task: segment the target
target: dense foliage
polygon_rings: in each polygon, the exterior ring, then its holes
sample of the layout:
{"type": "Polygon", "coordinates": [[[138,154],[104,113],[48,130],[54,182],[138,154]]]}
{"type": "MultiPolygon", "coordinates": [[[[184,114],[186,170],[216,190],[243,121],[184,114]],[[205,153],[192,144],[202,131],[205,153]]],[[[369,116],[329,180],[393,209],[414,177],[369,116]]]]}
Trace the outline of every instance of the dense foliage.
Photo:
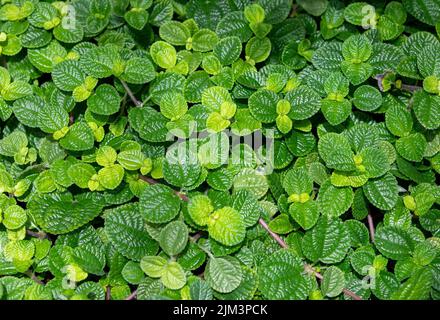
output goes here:
{"type": "Polygon", "coordinates": [[[418,0],[354,2],[333,0],[145,0],[74,0],[70,1],[0,0],[0,299],[440,299],[440,188],[436,183],[440,169],[440,0],[418,0]],[[245,143],[248,136],[257,141],[260,132],[260,143],[245,143]]]}

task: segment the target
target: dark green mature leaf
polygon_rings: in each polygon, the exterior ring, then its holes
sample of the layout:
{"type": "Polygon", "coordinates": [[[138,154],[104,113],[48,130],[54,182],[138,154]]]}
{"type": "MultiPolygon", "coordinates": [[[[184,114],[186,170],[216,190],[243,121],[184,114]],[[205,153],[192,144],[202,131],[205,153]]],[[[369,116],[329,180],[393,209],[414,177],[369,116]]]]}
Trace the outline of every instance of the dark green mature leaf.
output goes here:
{"type": "Polygon", "coordinates": [[[138,205],[129,204],[112,209],[106,211],[104,230],[109,239],[117,251],[128,258],[138,261],[145,255],[152,255],[156,253],[158,249],[158,244],[150,236],[144,227],[143,213],[139,210],[138,205]]]}
{"type": "Polygon", "coordinates": [[[286,250],[279,250],[265,259],[259,269],[259,289],[267,299],[290,300],[304,300],[307,296],[309,288],[309,283],[303,273],[303,266],[300,259],[290,251],[286,250]]]}
{"type": "Polygon", "coordinates": [[[180,201],[177,195],[173,192],[171,188],[161,184],[157,184],[145,188],[139,198],[139,210],[142,215],[148,222],[155,223],[162,223],[167,222],[174,218],[179,213],[180,205],[180,201]]]}
{"type": "Polygon", "coordinates": [[[342,261],[345,256],[350,245],[349,239],[350,237],[347,227],[338,219],[321,216],[314,228],[308,231],[303,238],[302,243],[302,247],[304,255],[313,262],[320,261],[324,263],[336,263],[342,261]]]}
{"type": "Polygon", "coordinates": [[[47,232],[54,234],[63,234],[74,230],[82,226],[90,221],[100,214],[102,210],[102,205],[90,196],[86,194],[79,195],[75,198],[69,193],[64,193],[60,194],[55,193],[51,194],[44,194],[33,197],[29,203],[29,210],[39,226],[47,232]]]}

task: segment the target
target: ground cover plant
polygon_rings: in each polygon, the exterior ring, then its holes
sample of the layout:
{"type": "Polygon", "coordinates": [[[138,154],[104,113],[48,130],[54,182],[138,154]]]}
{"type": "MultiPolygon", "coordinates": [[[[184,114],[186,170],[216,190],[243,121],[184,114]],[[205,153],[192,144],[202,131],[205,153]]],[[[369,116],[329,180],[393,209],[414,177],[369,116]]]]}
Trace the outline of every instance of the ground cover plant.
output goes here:
{"type": "Polygon", "coordinates": [[[285,0],[76,0],[72,1],[0,0],[0,299],[95,299],[100,300],[187,299],[300,299],[440,299],[440,188],[436,182],[440,171],[440,0],[369,1],[285,0]]]}

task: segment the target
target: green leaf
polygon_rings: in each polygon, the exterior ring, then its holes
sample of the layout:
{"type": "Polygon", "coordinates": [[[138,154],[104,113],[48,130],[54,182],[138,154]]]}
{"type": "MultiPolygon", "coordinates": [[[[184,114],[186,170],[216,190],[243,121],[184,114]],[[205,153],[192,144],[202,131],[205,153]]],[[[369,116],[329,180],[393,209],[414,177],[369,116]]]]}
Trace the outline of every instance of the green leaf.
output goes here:
{"type": "Polygon", "coordinates": [[[363,187],[363,191],[368,200],[376,207],[383,210],[391,210],[396,204],[398,197],[398,188],[397,181],[395,177],[389,173],[383,176],[383,177],[368,181],[363,187]]]}
{"type": "Polygon", "coordinates": [[[328,167],[339,170],[344,171],[352,171],[356,169],[353,157],[354,157],[353,151],[351,149],[350,144],[348,140],[345,136],[330,132],[326,134],[319,140],[318,145],[318,150],[321,157],[325,162],[328,167]]]}
{"type": "Polygon", "coordinates": [[[403,0],[402,2],[404,6],[408,13],[409,13],[424,23],[431,25],[433,25],[440,20],[440,13],[439,15],[440,4],[435,0],[419,1],[421,0],[403,0]]]}
{"type": "Polygon", "coordinates": [[[341,262],[345,256],[350,245],[350,236],[347,227],[338,219],[328,217],[324,215],[319,218],[319,219],[314,228],[306,232],[302,240],[302,247],[304,255],[309,259],[314,262],[320,261],[328,264],[341,262]]]}
{"type": "Polygon", "coordinates": [[[414,248],[414,241],[408,232],[400,228],[396,227],[392,227],[384,226],[376,230],[375,237],[375,244],[378,250],[385,256],[392,259],[396,260],[400,260],[405,258],[410,255],[414,248]]]}
{"type": "Polygon", "coordinates": [[[191,46],[194,51],[207,52],[213,50],[213,49],[216,45],[219,39],[216,33],[208,29],[200,29],[192,36],[191,41],[191,46]]]}
{"type": "Polygon", "coordinates": [[[119,111],[120,103],[120,97],[116,89],[110,85],[105,84],[98,86],[95,92],[87,101],[87,105],[89,109],[93,112],[97,114],[104,115],[110,115],[115,113],[119,111]]]}
{"type": "Polygon", "coordinates": [[[372,5],[365,2],[356,2],[348,5],[344,10],[344,16],[345,20],[352,24],[359,26],[371,26],[376,21],[374,13],[375,13],[375,9],[372,5]]]}
{"type": "Polygon", "coordinates": [[[257,283],[258,281],[256,271],[246,266],[242,265],[243,278],[239,286],[235,289],[229,293],[224,293],[214,292],[215,297],[221,300],[245,300],[250,299],[254,295],[257,288],[257,283]]]}
{"type": "Polygon", "coordinates": [[[7,207],[5,211],[3,213],[3,220],[2,222],[4,226],[8,229],[18,229],[24,225],[26,223],[27,219],[27,215],[24,209],[20,207],[17,205],[12,205],[8,207],[7,207]]]}
{"type": "Polygon", "coordinates": [[[156,75],[155,66],[151,63],[150,59],[138,57],[134,57],[129,60],[125,66],[124,72],[120,75],[120,79],[127,82],[131,84],[143,84],[148,83],[155,79],[156,75]]]}
{"type": "Polygon", "coordinates": [[[274,300],[304,300],[307,298],[310,285],[307,279],[303,273],[303,264],[300,258],[290,251],[283,249],[265,257],[258,271],[259,280],[258,288],[267,299],[274,300]]]}
{"type": "Polygon", "coordinates": [[[326,119],[331,125],[335,126],[342,123],[348,118],[351,113],[352,109],[351,102],[344,98],[342,101],[336,101],[324,99],[321,103],[321,110],[324,115],[326,119]]]}
{"type": "Polygon", "coordinates": [[[382,104],[382,96],[378,89],[368,85],[362,85],[355,90],[353,100],[353,104],[359,109],[363,111],[369,111],[367,112],[373,111],[379,108],[382,104]]]}
{"type": "Polygon", "coordinates": [[[239,212],[242,217],[244,225],[248,227],[255,225],[261,215],[263,210],[254,194],[248,190],[240,190],[234,193],[234,197],[232,203],[232,207],[239,212]]]}
{"type": "Polygon", "coordinates": [[[320,212],[324,215],[331,217],[337,217],[341,215],[347,211],[351,206],[353,201],[354,195],[353,190],[349,187],[337,187],[333,186],[330,180],[328,180],[322,184],[317,200],[320,212]],[[336,198],[339,201],[335,201],[336,198]]]}
{"type": "Polygon", "coordinates": [[[291,222],[288,214],[281,214],[279,215],[278,215],[273,219],[269,222],[269,229],[278,234],[287,234],[293,231],[294,230],[294,226],[291,222]]]}
{"type": "Polygon", "coordinates": [[[147,23],[148,21],[149,15],[147,11],[141,10],[132,10],[138,8],[133,8],[133,9],[125,13],[124,17],[128,24],[132,27],[137,30],[142,30],[147,23]]]}
{"type": "Polygon", "coordinates": [[[45,231],[52,234],[61,234],[70,232],[86,224],[100,214],[102,210],[102,205],[87,194],[80,194],[74,198],[71,193],[52,193],[50,194],[37,194],[28,202],[28,209],[40,227],[45,231]]]}
{"type": "Polygon", "coordinates": [[[328,1],[326,0],[320,0],[310,1],[304,0],[300,0],[296,2],[308,13],[314,16],[321,16],[326,10],[328,6],[328,1]]]}
{"type": "Polygon", "coordinates": [[[177,46],[182,46],[186,44],[187,40],[191,35],[190,30],[183,23],[176,21],[168,21],[160,26],[159,30],[159,34],[162,39],[171,44],[177,46]]]}
{"type": "Polygon", "coordinates": [[[234,209],[230,207],[224,207],[213,212],[209,217],[207,222],[208,228],[209,233],[212,238],[221,243],[228,246],[232,246],[237,244],[243,241],[245,237],[246,231],[243,219],[239,212],[234,209]]]}
{"type": "Polygon", "coordinates": [[[100,185],[107,189],[113,190],[117,188],[121,183],[124,176],[124,169],[121,165],[117,164],[113,164],[111,165],[103,168],[98,171],[98,176],[97,178],[100,185]]]}
{"type": "Polygon", "coordinates": [[[124,266],[121,272],[122,277],[123,276],[124,280],[131,284],[140,284],[144,278],[144,273],[140,267],[139,263],[137,263],[133,261],[128,261],[124,266]]]}
{"type": "Polygon", "coordinates": [[[399,138],[396,142],[396,149],[399,154],[400,155],[407,160],[411,161],[418,162],[422,161],[427,145],[425,137],[420,133],[415,133],[399,138]]]}
{"type": "Polygon", "coordinates": [[[86,78],[86,73],[82,69],[80,64],[78,61],[70,60],[66,60],[54,66],[52,73],[52,77],[55,84],[60,90],[73,91],[76,87],[81,86],[84,82],[86,78]]]}
{"type": "Polygon", "coordinates": [[[232,291],[236,289],[240,284],[243,278],[242,268],[240,267],[240,263],[237,258],[229,256],[220,257],[219,258],[211,257],[207,264],[205,271],[205,279],[210,286],[215,290],[222,293],[227,293],[232,291]]]}
{"type": "Polygon", "coordinates": [[[176,120],[183,116],[187,112],[188,108],[185,98],[183,94],[172,91],[164,94],[161,99],[160,106],[160,110],[162,114],[166,117],[171,120],[176,120]]]}
{"type": "Polygon", "coordinates": [[[192,150],[188,150],[186,143],[181,143],[176,146],[169,149],[163,163],[163,174],[166,181],[171,184],[180,187],[187,187],[192,185],[196,182],[199,177],[201,173],[201,166],[197,158],[197,156],[192,153],[192,150]]]}
{"type": "Polygon", "coordinates": [[[160,113],[149,107],[144,107],[140,108],[131,108],[128,114],[129,123],[133,128],[137,133],[138,131],[140,137],[145,140],[151,142],[162,142],[167,140],[167,136],[168,130],[166,126],[168,119],[160,113]]]}
{"type": "Polygon", "coordinates": [[[60,140],[60,144],[62,148],[69,150],[76,151],[81,151],[88,150],[92,148],[94,144],[94,136],[92,130],[85,122],[81,121],[73,124],[69,129],[66,135],[60,140]]]}
{"type": "Polygon", "coordinates": [[[240,55],[242,50],[242,46],[240,38],[236,36],[229,36],[231,37],[226,37],[217,42],[214,47],[213,50],[214,53],[223,65],[229,65],[238,59],[240,55]]]}
{"type": "Polygon", "coordinates": [[[431,95],[421,90],[416,92],[415,93],[413,99],[413,106],[414,112],[418,121],[427,129],[437,129],[440,125],[439,111],[440,107],[440,96],[431,95]]]}
{"type": "Polygon", "coordinates": [[[177,57],[176,51],[174,47],[166,42],[162,41],[157,41],[151,45],[150,50],[150,54],[153,60],[156,64],[162,68],[167,69],[174,67],[176,63],[177,57]]]}
{"type": "Polygon", "coordinates": [[[164,273],[164,270],[167,263],[166,259],[160,256],[143,256],[140,262],[140,266],[143,271],[149,276],[155,278],[161,277],[164,273]]]}
{"type": "Polygon", "coordinates": [[[249,98],[249,109],[253,117],[258,120],[265,123],[270,123],[274,122],[277,116],[276,108],[279,97],[273,91],[262,89],[252,94],[249,98]]]}
{"type": "Polygon", "coordinates": [[[259,199],[265,195],[268,189],[268,185],[267,180],[265,176],[252,169],[247,168],[242,170],[234,177],[233,184],[234,191],[237,192],[241,190],[247,190],[251,192],[259,199]]]}
{"type": "Polygon", "coordinates": [[[408,135],[411,131],[413,126],[413,120],[409,111],[403,106],[399,104],[394,104],[385,112],[385,122],[388,129],[391,133],[395,135],[400,137],[408,135]]]}
{"type": "Polygon", "coordinates": [[[313,189],[313,181],[309,176],[307,170],[304,168],[295,168],[288,171],[285,175],[283,179],[283,187],[288,195],[297,194],[299,195],[303,193],[310,194],[313,189]]]}
{"type": "Polygon", "coordinates": [[[201,226],[204,226],[208,224],[208,220],[209,216],[214,210],[214,208],[209,197],[205,195],[197,195],[190,198],[188,205],[188,212],[191,217],[195,223],[201,226]]]}
{"type": "Polygon", "coordinates": [[[212,300],[212,290],[206,282],[206,281],[199,279],[195,279],[189,284],[190,296],[192,300],[212,300]]]}
{"type": "Polygon", "coordinates": [[[74,183],[79,187],[82,188],[86,188],[88,187],[88,183],[92,176],[96,174],[94,167],[89,164],[80,162],[79,162],[70,166],[67,170],[67,174],[68,176],[72,181],[74,183]]]}
{"type": "Polygon", "coordinates": [[[2,96],[5,101],[13,101],[27,96],[32,94],[32,87],[27,83],[23,81],[17,80],[3,87],[1,93],[2,91],[2,96]]]}
{"type": "Polygon", "coordinates": [[[188,230],[187,226],[183,222],[177,221],[172,221],[163,228],[160,233],[159,243],[162,249],[170,256],[174,256],[182,252],[185,248],[188,241],[188,230]]]}
{"type": "Polygon", "coordinates": [[[345,276],[342,270],[335,266],[331,266],[324,272],[321,286],[321,290],[324,295],[330,297],[335,297],[339,295],[342,291],[345,285],[345,276]]]}
{"type": "Polygon", "coordinates": [[[291,105],[291,110],[288,115],[291,119],[296,120],[302,120],[310,118],[314,115],[320,110],[321,104],[320,102],[321,100],[317,93],[308,87],[306,86],[301,86],[291,92],[290,90],[284,98],[289,101],[291,105]]]}
{"type": "Polygon", "coordinates": [[[269,57],[272,47],[271,41],[266,37],[262,38],[254,37],[247,42],[245,49],[245,52],[247,60],[251,60],[255,63],[259,63],[265,60],[269,57]]]}
{"type": "Polygon", "coordinates": [[[73,257],[72,255],[73,260],[80,268],[86,272],[98,275],[102,275],[106,263],[105,254],[104,250],[102,246],[98,246],[95,244],[88,243],[82,245],[78,247],[73,250],[73,257]]]}
{"type": "Polygon", "coordinates": [[[383,148],[375,147],[366,147],[359,154],[362,158],[362,165],[364,166],[366,174],[370,178],[375,178],[379,177],[383,175],[390,170],[388,158],[386,152],[383,148]]]}
{"type": "Polygon", "coordinates": [[[245,13],[241,11],[235,11],[227,14],[221,19],[217,25],[215,32],[221,38],[232,36],[238,36],[242,42],[247,42],[252,35],[252,32],[248,25],[248,21],[245,18],[245,13]]]}
{"type": "Polygon", "coordinates": [[[180,265],[176,262],[170,262],[165,265],[162,276],[161,275],[161,280],[164,286],[172,290],[177,290],[182,288],[186,283],[186,276],[184,271],[180,265]]]}
{"type": "Polygon", "coordinates": [[[315,225],[318,220],[319,216],[318,203],[314,201],[308,201],[304,203],[292,203],[289,208],[289,214],[303,229],[307,230],[311,228],[315,225]]]}
{"type": "Polygon", "coordinates": [[[421,269],[417,271],[406,281],[391,295],[391,299],[400,300],[425,300],[429,298],[429,294],[433,281],[433,277],[432,272],[428,269],[421,269]]]}
{"type": "Polygon", "coordinates": [[[138,261],[146,255],[154,255],[158,250],[158,245],[150,236],[144,227],[144,222],[143,213],[140,212],[137,204],[129,204],[105,211],[106,212],[104,228],[105,232],[115,249],[123,255],[130,259],[138,261]]]}
{"type": "Polygon", "coordinates": [[[313,53],[312,60],[313,65],[318,69],[333,71],[338,71],[340,67],[341,63],[344,59],[341,52],[342,50],[342,44],[339,42],[329,42],[320,47],[313,53]]]}
{"type": "Polygon", "coordinates": [[[161,184],[155,184],[157,185],[152,185],[144,189],[139,198],[139,210],[148,222],[155,223],[164,223],[170,221],[179,213],[180,207],[180,201],[178,197],[171,188],[161,184]]]}
{"type": "Polygon", "coordinates": [[[369,232],[365,225],[361,222],[353,219],[351,219],[344,222],[348,229],[350,234],[351,244],[352,247],[360,247],[369,243],[369,232]]]}
{"type": "Polygon", "coordinates": [[[28,145],[28,140],[25,133],[21,131],[15,131],[5,137],[1,140],[0,141],[0,154],[5,156],[12,157],[19,152],[28,145]]]}

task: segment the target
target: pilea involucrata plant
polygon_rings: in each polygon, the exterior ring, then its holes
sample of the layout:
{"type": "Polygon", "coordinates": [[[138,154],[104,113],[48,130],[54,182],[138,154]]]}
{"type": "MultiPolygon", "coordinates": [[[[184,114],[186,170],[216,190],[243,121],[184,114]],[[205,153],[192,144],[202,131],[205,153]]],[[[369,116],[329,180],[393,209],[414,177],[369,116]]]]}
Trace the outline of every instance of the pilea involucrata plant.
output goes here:
{"type": "Polygon", "coordinates": [[[74,0],[70,1],[0,0],[0,299],[95,299],[99,300],[146,299],[204,300],[211,299],[440,299],[440,188],[437,183],[440,169],[440,0],[418,0],[353,2],[336,0],[74,0]]]}

